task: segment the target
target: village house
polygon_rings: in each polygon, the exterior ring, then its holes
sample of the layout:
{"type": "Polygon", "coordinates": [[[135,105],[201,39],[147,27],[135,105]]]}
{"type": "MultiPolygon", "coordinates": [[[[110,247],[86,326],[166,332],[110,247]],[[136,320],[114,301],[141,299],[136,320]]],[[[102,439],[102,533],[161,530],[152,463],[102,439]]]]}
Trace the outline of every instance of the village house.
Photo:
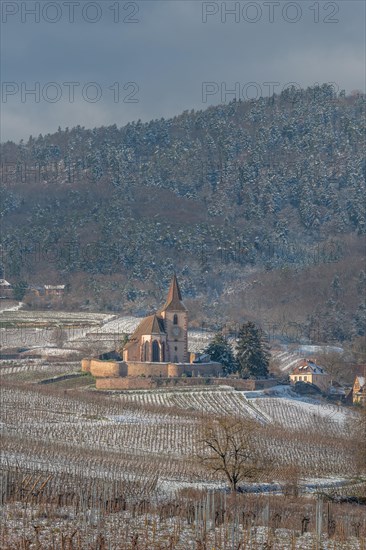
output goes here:
{"type": "Polygon", "coordinates": [[[45,296],[49,296],[62,297],[64,294],[66,285],[44,285],[44,292],[45,296]]]}
{"type": "Polygon", "coordinates": [[[304,382],[309,384],[313,384],[323,391],[327,391],[330,387],[331,379],[330,375],[327,374],[323,368],[316,364],[315,360],[304,359],[301,363],[295,366],[290,375],[290,380],[291,384],[296,384],[296,382],[304,382]]]}
{"type": "Polygon", "coordinates": [[[366,377],[364,376],[358,375],[355,379],[353,386],[352,392],[352,396],[353,404],[357,404],[361,405],[366,406],[366,377]]]}
{"type": "Polygon", "coordinates": [[[0,299],[12,299],[13,297],[13,287],[9,282],[4,279],[0,279],[0,299]]]}
{"type": "Polygon", "coordinates": [[[33,296],[38,297],[42,296],[44,292],[44,288],[42,286],[32,285],[33,284],[29,285],[26,293],[27,296],[33,296]]]}

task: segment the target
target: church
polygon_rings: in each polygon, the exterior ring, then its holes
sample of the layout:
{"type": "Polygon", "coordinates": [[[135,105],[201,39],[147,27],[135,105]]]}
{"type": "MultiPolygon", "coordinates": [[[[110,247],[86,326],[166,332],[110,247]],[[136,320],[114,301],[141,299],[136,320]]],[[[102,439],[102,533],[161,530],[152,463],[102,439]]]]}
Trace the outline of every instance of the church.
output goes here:
{"type": "Polygon", "coordinates": [[[183,302],[181,293],[177,279],[175,274],[174,274],[165,304],[159,311],[154,314],[147,317],[140,323],[123,350],[123,361],[130,361],[155,362],[165,362],[184,363],[188,362],[188,340],[187,336],[188,324],[188,319],[187,310],[183,302]]]}
{"type": "Polygon", "coordinates": [[[181,292],[176,275],[174,273],[170,286],[165,304],[155,313],[145,318],[141,321],[116,359],[105,357],[115,353],[107,354],[94,358],[83,358],[82,363],[82,370],[90,373],[95,377],[97,389],[113,390],[124,389],[142,389],[155,387],[165,380],[175,378],[188,377],[192,379],[204,376],[222,376],[222,365],[217,362],[196,360],[196,354],[190,354],[188,350],[188,313],[183,301],[181,292]]]}

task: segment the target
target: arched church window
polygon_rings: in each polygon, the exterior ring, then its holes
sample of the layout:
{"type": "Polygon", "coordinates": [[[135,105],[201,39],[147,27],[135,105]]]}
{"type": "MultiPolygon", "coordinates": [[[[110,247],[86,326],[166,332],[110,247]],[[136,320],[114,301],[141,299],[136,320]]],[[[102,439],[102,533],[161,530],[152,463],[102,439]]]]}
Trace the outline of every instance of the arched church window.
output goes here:
{"type": "Polygon", "coordinates": [[[174,314],[173,320],[173,324],[176,325],[178,325],[178,315],[176,314],[174,314]]]}
{"type": "Polygon", "coordinates": [[[152,362],[159,362],[160,360],[160,354],[159,345],[157,341],[155,339],[152,344],[152,362]]]}
{"type": "Polygon", "coordinates": [[[143,361],[149,361],[149,343],[147,342],[144,343],[143,352],[143,361]]]}

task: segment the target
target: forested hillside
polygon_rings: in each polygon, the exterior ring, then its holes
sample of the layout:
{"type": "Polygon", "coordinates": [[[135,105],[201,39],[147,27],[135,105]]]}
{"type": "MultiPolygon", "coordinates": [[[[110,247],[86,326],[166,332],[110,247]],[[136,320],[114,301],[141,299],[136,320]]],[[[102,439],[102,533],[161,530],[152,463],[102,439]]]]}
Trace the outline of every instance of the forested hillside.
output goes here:
{"type": "Polygon", "coordinates": [[[86,306],[144,314],[164,297],[173,268],[177,272],[194,321],[203,318],[240,321],[249,318],[262,322],[279,322],[285,318],[302,325],[305,338],[318,326],[319,339],[342,341],[362,335],[365,330],[365,275],[363,268],[365,173],[365,126],[364,95],[335,95],[332,86],[325,85],[301,91],[293,89],[272,97],[211,107],[204,111],[186,112],[169,120],[138,121],[119,128],[115,126],[87,129],[77,126],[16,144],[9,142],[1,145],[2,162],[1,213],[3,258],[7,278],[13,282],[25,280],[29,283],[68,283],[69,291],[64,304],[70,307],[86,306]]]}

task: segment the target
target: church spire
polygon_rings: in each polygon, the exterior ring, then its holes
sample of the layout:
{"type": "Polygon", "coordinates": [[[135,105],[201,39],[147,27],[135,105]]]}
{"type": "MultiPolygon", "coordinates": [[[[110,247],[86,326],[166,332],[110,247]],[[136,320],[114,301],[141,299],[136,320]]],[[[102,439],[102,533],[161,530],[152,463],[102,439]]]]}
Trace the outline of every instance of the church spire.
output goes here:
{"type": "Polygon", "coordinates": [[[174,274],[171,283],[166,302],[162,309],[162,310],[187,311],[182,301],[182,297],[177,278],[175,272],[174,274]]]}

